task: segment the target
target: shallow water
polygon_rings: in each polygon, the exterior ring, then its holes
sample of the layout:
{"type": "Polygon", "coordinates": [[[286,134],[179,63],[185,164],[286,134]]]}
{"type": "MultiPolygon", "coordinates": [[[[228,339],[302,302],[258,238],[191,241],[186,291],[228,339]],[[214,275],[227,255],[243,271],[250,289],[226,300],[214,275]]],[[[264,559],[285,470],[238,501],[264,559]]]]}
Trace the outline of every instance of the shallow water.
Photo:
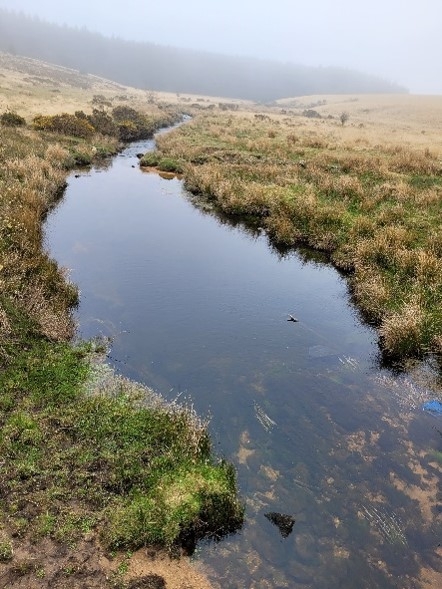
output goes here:
{"type": "Polygon", "coordinates": [[[109,336],[113,341],[110,361],[119,371],[160,391],[168,398],[189,398],[199,413],[212,416],[210,428],[217,451],[237,466],[241,494],[248,510],[244,530],[218,543],[200,544],[194,557],[217,585],[225,588],[309,587],[320,589],[419,587],[422,580],[432,575],[434,587],[442,586],[440,544],[441,531],[439,483],[442,422],[420,410],[432,394],[407,376],[396,377],[377,367],[376,333],[361,324],[349,301],[345,281],[329,266],[295,252],[282,257],[269,247],[265,236],[230,225],[194,206],[178,179],[168,180],[139,170],[136,154],[152,148],[154,142],[141,142],[121,153],[107,170],[93,170],[70,179],[65,198],[47,222],[47,244],[52,256],[71,270],[71,279],[80,286],[79,332],[82,337],[109,336]],[[295,517],[293,531],[286,538],[264,514],[277,511],[295,517]],[[287,322],[288,312],[296,316],[300,322],[287,322]]]}

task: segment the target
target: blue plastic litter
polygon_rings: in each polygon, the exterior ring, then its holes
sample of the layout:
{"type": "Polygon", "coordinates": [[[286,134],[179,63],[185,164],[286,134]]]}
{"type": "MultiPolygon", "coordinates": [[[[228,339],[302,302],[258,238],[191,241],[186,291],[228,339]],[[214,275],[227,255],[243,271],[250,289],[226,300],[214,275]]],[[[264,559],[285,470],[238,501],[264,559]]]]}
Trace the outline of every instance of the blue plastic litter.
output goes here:
{"type": "Polygon", "coordinates": [[[442,402],[437,400],[433,400],[427,402],[423,404],[423,410],[427,411],[434,415],[442,415],[442,402]]]}

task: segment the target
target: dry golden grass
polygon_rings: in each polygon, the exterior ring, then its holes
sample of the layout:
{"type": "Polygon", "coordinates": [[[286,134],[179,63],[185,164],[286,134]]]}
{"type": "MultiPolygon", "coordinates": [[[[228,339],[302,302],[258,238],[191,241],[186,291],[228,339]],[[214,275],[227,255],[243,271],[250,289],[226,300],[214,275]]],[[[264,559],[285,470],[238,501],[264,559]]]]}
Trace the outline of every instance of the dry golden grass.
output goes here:
{"type": "Polygon", "coordinates": [[[351,145],[374,145],[378,144],[384,148],[389,145],[407,147],[436,149],[440,155],[442,148],[441,136],[442,128],[442,98],[438,96],[392,95],[346,95],[332,96],[312,96],[295,99],[296,109],[290,106],[294,101],[290,99],[278,102],[278,106],[296,112],[311,105],[325,100],[325,104],[312,107],[325,118],[330,115],[336,118],[344,111],[349,114],[349,121],[345,124],[341,140],[347,141],[351,145]]]}

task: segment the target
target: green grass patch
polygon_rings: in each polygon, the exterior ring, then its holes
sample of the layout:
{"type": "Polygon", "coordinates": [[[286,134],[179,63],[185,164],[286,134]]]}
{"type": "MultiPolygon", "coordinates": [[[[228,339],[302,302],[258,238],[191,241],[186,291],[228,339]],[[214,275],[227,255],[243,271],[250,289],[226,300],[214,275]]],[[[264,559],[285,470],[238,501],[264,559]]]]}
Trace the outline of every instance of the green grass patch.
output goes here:
{"type": "Polygon", "coordinates": [[[442,464],[442,452],[440,451],[432,450],[431,453],[432,457],[440,464],[442,464]]]}
{"type": "Polygon", "coordinates": [[[171,472],[167,469],[165,474],[145,493],[139,489],[124,502],[112,506],[108,513],[108,523],[104,529],[103,536],[107,545],[116,548],[129,548],[140,544],[171,545],[177,541],[194,543],[197,539],[208,535],[218,538],[238,528],[242,520],[242,512],[232,500],[232,490],[234,483],[234,475],[231,468],[224,463],[217,465],[204,463],[196,465],[190,464],[171,472]]]}
{"type": "Polygon", "coordinates": [[[77,346],[39,342],[29,350],[20,354],[0,376],[0,387],[15,398],[15,403],[1,414],[0,452],[7,462],[0,486],[10,520],[36,538],[46,536],[72,544],[95,528],[109,548],[135,548],[152,543],[169,546],[187,539],[226,533],[242,525],[243,509],[237,498],[235,477],[231,467],[214,459],[205,425],[187,408],[165,403],[153,393],[116,377],[112,391],[99,392],[94,389],[89,363],[90,345],[77,346]],[[38,509],[16,509],[16,505],[24,500],[30,505],[38,504],[38,509]]]}
{"type": "Polygon", "coordinates": [[[150,152],[147,152],[140,160],[140,166],[145,167],[157,167],[161,159],[158,153],[154,151],[150,152]]]}
{"type": "Polygon", "coordinates": [[[183,169],[179,162],[171,158],[161,158],[157,166],[160,171],[175,173],[179,174],[183,172],[183,169]]]}
{"type": "Polygon", "coordinates": [[[437,176],[425,175],[414,175],[409,179],[409,183],[411,187],[419,189],[426,189],[431,188],[437,186],[442,186],[442,175],[437,176]]]}
{"type": "Polygon", "coordinates": [[[155,151],[151,152],[147,152],[140,160],[140,167],[152,167],[156,168],[161,171],[179,174],[183,172],[182,166],[176,159],[168,157],[162,157],[155,151]]]}

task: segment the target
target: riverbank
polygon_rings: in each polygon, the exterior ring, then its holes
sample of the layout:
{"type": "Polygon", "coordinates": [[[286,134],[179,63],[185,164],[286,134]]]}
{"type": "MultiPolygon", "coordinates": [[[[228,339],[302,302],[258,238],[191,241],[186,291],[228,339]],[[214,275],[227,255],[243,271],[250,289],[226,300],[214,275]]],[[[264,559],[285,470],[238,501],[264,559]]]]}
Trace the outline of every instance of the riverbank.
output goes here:
{"type": "Polygon", "coordinates": [[[282,104],[263,111],[202,114],[186,126],[159,140],[157,159],[183,172],[186,187],[202,201],[233,217],[246,217],[256,226],[263,227],[276,247],[285,248],[304,243],[313,248],[326,252],[336,267],[347,273],[355,302],[367,320],[378,327],[381,348],[386,358],[402,361],[408,358],[434,354],[437,359],[442,352],[442,254],[440,227],[442,208],[442,154],[434,128],[442,107],[442,100],[433,99],[430,109],[426,98],[410,97],[409,102],[399,105],[381,100],[376,108],[372,98],[365,104],[364,97],[329,104],[325,100],[307,104],[282,104]]]}
{"type": "MultiPolygon", "coordinates": [[[[177,551],[184,543],[189,550],[200,536],[219,536],[240,527],[244,511],[238,500],[233,469],[213,455],[206,424],[188,407],[166,403],[150,390],[109,373],[99,359],[105,350],[99,342],[70,344],[75,331],[71,311],[79,299],[77,287],[69,282],[67,274],[44,251],[42,224],[46,215],[62,196],[69,170],[77,164],[91,164],[109,157],[120,149],[120,141],[147,136],[155,129],[171,123],[176,115],[155,106],[139,112],[122,99],[109,110],[34,117],[30,120],[6,110],[1,124],[0,230],[0,364],[1,479],[0,484],[0,578],[4,587],[78,587],[86,578],[89,587],[136,587],[130,576],[154,575],[152,556],[131,573],[131,554],[142,546],[157,546],[177,551]],[[109,133],[100,125],[113,123],[109,133]]],[[[206,587],[202,579],[195,581],[195,587],[206,587]]],[[[164,583],[160,574],[152,583],[164,583]]]]}

